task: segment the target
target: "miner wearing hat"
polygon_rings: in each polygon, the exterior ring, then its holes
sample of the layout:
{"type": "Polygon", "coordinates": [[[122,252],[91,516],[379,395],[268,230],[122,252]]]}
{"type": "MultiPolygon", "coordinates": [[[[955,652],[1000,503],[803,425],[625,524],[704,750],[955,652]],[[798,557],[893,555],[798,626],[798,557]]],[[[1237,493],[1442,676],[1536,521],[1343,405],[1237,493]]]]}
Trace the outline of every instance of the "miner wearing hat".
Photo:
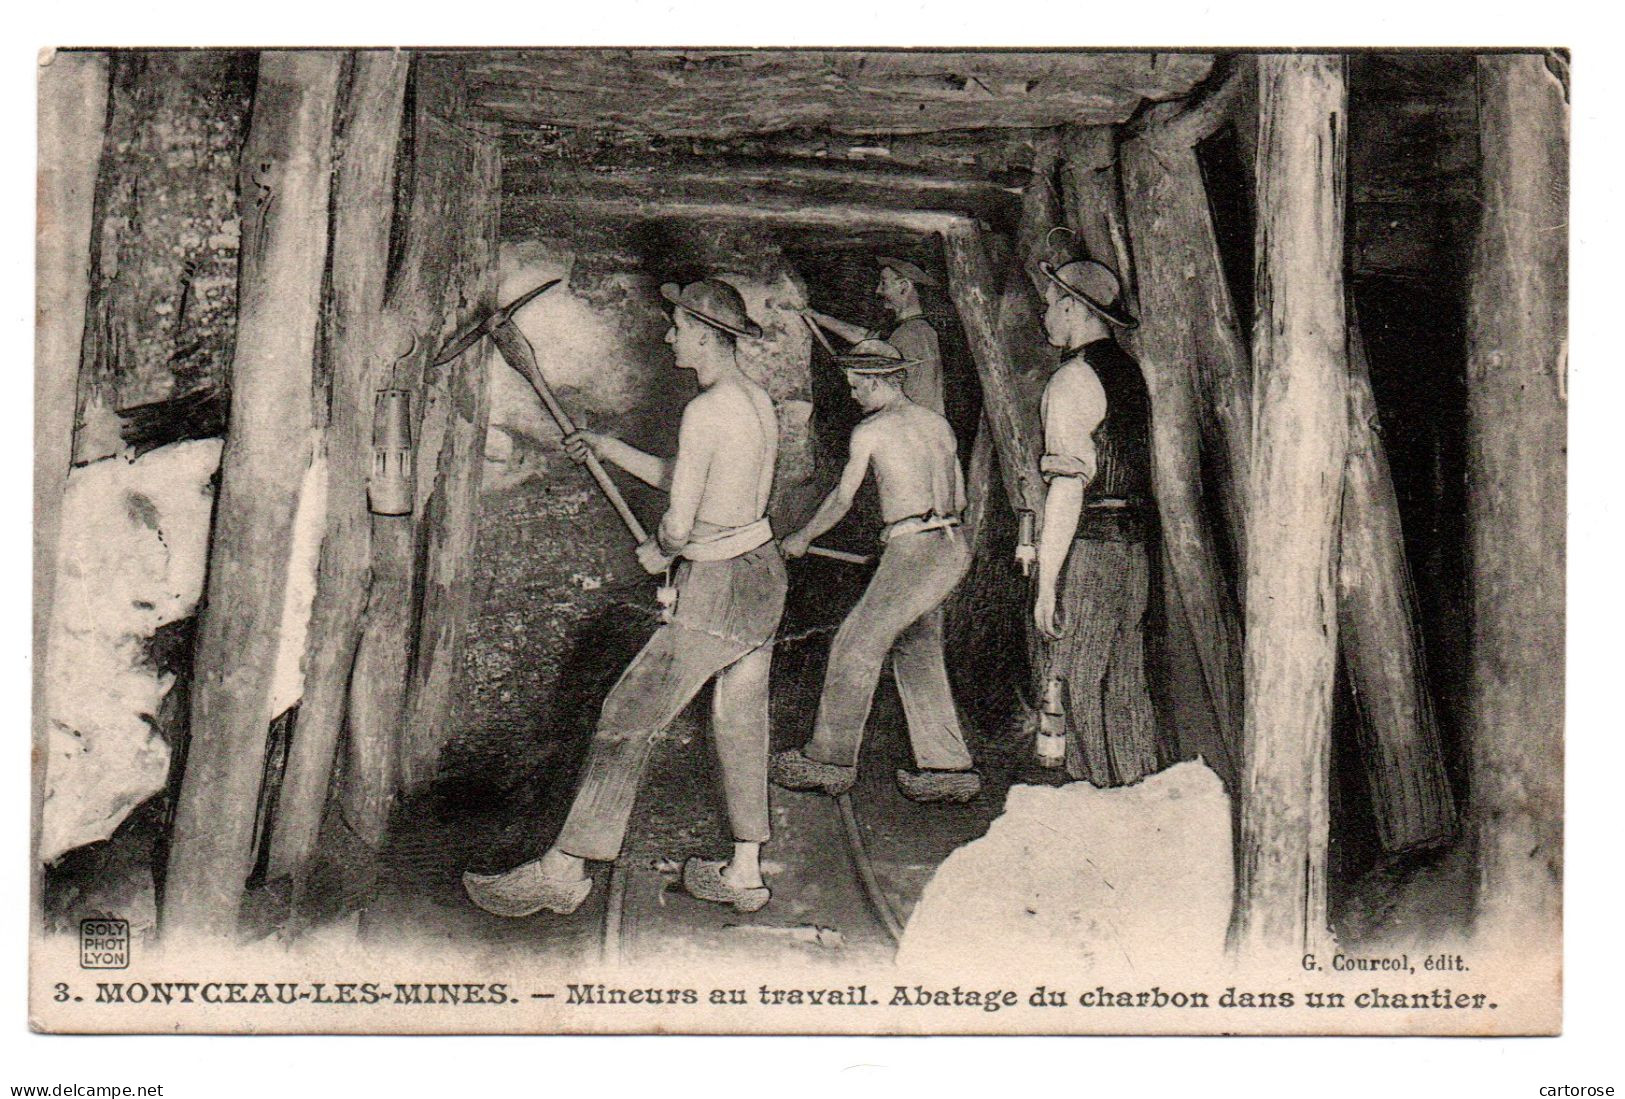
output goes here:
{"type": "MultiPolygon", "coordinates": [[[[923,315],[918,287],[939,286],[938,281],[916,264],[894,257],[878,257],[880,276],[875,292],[895,318],[894,327],[883,340],[913,364],[907,368],[904,391],[912,402],[939,414],[945,413],[941,357],[937,333],[923,315]]],[[[820,326],[853,343],[882,337],[882,332],[861,327],[813,310],[807,310],[806,315],[820,326]]]]}
{"type": "Polygon", "coordinates": [[[660,292],[674,308],[665,340],[673,349],[676,368],[695,372],[701,390],[683,410],[675,459],[656,457],[609,436],[578,430],[564,441],[573,458],[583,462],[591,452],[670,496],[656,535],[636,550],[640,565],[651,574],[669,573],[677,595],[672,612],[626,669],[606,698],[571,812],[553,845],[539,858],[500,875],[464,874],[465,889],[478,906],[501,916],[523,917],[544,908],[562,914],[578,908],[592,887],[585,863],[616,859],[655,739],[709,680],[715,679],[712,724],[734,846],[729,862],[689,859],[682,878],[690,894],[749,912],[760,909],[770,898],[760,870],[760,847],[768,838],[768,690],[771,650],[787,591],[784,565],[766,515],[779,438],[775,410],[769,395],[739,369],[735,356],[736,340],[762,336],[736,288],[710,278],[682,287],[668,283],[660,292]]]}
{"type": "Polygon", "coordinates": [[[1114,331],[1134,328],[1138,321],[1122,307],[1119,280],[1110,268],[1088,259],[1059,266],[1040,262],[1047,308],[1043,320],[1049,342],[1067,354],[1046,385],[1041,404],[1044,444],[1041,471],[1046,483],[1033,616],[1035,630],[1049,643],[1050,675],[1064,680],[1067,718],[1066,766],[1069,774],[1101,786],[1129,784],[1158,768],[1154,724],[1146,677],[1144,641],[1151,563],[1146,543],[1156,534],[1150,489],[1150,399],[1137,363],[1115,342],[1114,331]]]}
{"type": "Polygon", "coordinates": [[[943,415],[910,399],[905,387],[912,362],[884,341],[865,339],[837,359],[845,371],[851,395],[866,414],[852,433],[849,457],[839,482],[804,527],[781,542],[785,555],[796,558],[847,514],[868,472],[873,470],[885,526],[881,534],[884,549],[876,572],[833,640],[812,739],[803,747],[773,756],[772,779],[786,788],[842,795],[854,785],[861,742],[884,661],[890,653],[918,770],[899,770],[895,777],[901,792],[917,802],[968,801],[980,790],[981,780],[967,749],[950,689],[944,660],[942,604],[970,567],[971,550],[959,529],[966,496],[954,435],[943,415]]]}

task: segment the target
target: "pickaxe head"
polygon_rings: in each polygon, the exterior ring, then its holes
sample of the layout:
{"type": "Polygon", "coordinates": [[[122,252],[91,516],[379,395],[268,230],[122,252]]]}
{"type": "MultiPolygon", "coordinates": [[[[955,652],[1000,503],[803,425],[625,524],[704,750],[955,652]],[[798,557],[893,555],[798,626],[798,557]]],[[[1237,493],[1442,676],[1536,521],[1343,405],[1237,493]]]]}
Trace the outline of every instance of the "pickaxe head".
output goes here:
{"type": "Polygon", "coordinates": [[[441,366],[453,360],[479,339],[509,322],[514,314],[533,299],[559,283],[562,279],[552,279],[526,293],[465,330],[452,339],[434,361],[434,366],[441,366]]]}

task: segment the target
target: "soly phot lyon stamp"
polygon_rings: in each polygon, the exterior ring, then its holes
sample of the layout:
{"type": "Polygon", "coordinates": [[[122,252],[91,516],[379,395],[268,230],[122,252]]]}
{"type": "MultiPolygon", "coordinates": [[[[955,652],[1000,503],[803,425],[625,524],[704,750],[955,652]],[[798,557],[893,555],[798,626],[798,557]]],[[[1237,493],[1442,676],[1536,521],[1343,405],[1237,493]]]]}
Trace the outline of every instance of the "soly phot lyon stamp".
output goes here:
{"type": "Polygon", "coordinates": [[[82,919],[80,923],[80,967],[84,969],[127,969],[130,961],[130,929],[128,921],[121,919],[82,919]]]}

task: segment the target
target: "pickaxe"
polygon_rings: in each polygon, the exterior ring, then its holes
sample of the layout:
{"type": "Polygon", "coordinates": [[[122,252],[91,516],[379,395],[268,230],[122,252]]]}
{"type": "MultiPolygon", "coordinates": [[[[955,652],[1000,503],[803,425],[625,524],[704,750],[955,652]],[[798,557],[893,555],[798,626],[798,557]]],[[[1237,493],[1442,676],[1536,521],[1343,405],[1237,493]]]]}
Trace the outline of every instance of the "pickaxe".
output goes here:
{"type": "MultiPolygon", "coordinates": [[[[434,365],[440,366],[450,362],[484,336],[491,336],[507,364],[530,382],[562,433],[567,437],[577,430],[570,416],[557,400],[541,371],[530,342],[511,320],[518,310],[562,280],[553,279],[526,293],[453,338],[435,360],[434,365]]],[[[648,540],[648,534],[595,454],[589,448],[585,466],[623,523],[639,545],[648,540]]],[[[869,557],[813,546],[807,551],[811,554],[852,563],[868,563],[869,557]]]]}
{"type": "MultiPolygon", "coordinates": [[[[517,311],[562,280],[553,279],[528,292],[455,337],[435,361],[436,366],[450,362],[484,336],[490,335],[505,361],[531,384],[563,434],[568,437],[577,430],[567,411],[561,406],[541,372],[531,343],[511,320],[517,311]]],[[[589,449],[585,464],[594,480],[638,544],[648,541],[648,534],[595,454],[589,449]]]]}

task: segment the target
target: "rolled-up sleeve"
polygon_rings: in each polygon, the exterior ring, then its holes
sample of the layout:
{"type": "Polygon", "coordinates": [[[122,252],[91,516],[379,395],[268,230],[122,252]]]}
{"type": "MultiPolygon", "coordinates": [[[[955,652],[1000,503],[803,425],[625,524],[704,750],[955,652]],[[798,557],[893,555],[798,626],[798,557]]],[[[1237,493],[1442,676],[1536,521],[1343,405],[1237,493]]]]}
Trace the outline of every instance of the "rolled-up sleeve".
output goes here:
{"type": "Polygon", "coordinates": [[[1039,466],[1046,482],[1058,477],[1079,477],[1087,481],[1093,479],[1097,466],[1093,434],[1105,417],[1106,405],[1104,392],[1094,371],[1083,362],[1074,362],[1058,370],[1045,388],[1041,404],[1044,439],[1044,452],[1039,466]]]}

